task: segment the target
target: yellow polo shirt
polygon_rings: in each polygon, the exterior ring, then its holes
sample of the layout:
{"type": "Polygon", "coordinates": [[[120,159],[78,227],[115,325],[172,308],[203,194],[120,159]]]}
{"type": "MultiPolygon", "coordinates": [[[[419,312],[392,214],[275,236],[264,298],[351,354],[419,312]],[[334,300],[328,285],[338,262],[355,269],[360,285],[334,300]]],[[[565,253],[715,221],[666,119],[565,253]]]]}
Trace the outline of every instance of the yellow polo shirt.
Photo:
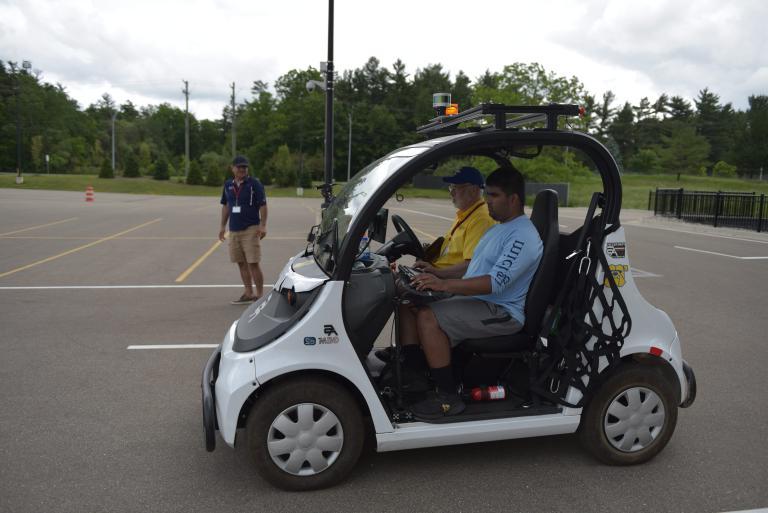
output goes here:
{"type": "Polygon", "coordinates": [[[488,229],[496,223],[489,214],[487,205],[484,200],[480,200],[463,211],[457,211],[455,220],[451,227],[444,236],[444,241],[441,247],[440,257],[432,264],[438,268],[442,268],[454,265],[471,259],[478,242],[488,229]]]}

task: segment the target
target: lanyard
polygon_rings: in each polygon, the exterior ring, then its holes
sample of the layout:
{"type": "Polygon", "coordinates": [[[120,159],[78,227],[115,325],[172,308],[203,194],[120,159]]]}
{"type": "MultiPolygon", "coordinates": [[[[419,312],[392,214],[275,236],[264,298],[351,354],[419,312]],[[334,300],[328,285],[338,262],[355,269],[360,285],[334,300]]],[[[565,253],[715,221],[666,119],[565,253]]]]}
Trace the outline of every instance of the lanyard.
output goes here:
{"type": "Polygon", "coordinates": [[[239,196],[242,186],[245,185],[245,179],[239,187],[236,182],[233,181],[233,187],[235,198],[235,206],[239,205],[239,196]]]}
{"type": "Polygon", "coordinates": [[[463,218],[454,226],[449,235],[449,240],[453,235],[458,228],[478,209],[485,203],[481,202],[478,204],[463,218]]]}

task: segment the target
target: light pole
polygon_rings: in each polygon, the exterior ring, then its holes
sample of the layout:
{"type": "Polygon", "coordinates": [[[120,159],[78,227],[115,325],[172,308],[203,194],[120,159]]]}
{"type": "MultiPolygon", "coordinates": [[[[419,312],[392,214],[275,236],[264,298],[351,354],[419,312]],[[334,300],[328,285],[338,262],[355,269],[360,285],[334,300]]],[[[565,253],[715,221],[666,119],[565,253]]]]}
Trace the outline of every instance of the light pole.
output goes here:
{"type": "MultiPolygon", "coordinates": [[[[16,86],[15,90],[16,102],[16,124],[17,146],[17,169],[16,184],[23,184],[22,159],[22,139],[21,116],[20,98],[21,92],[21,71],[16,73],[16,86]]],[[[26,60],[22,62],[22,69],[27,70],[31,69],[31,62],[26,60]]]]}
{"type": "Polygon", "coordinates": [[[118,112],[114,111],[111,117],[111,160],[113,175],[117,174],[116,173],[116,152],[115,147],[116,149],[115,136],[115,123],[118,112]]]}
{"type": "Polygon", "coordinates": [[[352,138],[352,111],[350,110],[348,114],[349,127],[348,130],[348,155],[347,176],[347,182],[350,182],[351,164],[352,138]]]}
{"type": "Polygon", "coordinates": [[[323,208],[329,205],[333,197],[332,182],[333,184],[333,155],[334,151],[333,138],[334,134],[333,115],[334,68],[333,61],[333,35],[334,13],[334,0],[329,0],[328,35],[328,58],[325,70],[326,115],[325,138],[325,159],[324,174],[325,182],[322,188],[322,194],[324,199],[323,208]]]}

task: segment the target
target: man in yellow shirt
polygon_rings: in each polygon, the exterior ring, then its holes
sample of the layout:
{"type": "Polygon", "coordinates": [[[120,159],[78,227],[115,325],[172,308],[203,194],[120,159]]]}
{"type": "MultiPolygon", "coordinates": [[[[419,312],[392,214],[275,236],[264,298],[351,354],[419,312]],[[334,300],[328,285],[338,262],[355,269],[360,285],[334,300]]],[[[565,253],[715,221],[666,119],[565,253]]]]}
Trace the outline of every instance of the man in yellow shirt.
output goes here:
{"type": "MultiPolygon", "coordinates": [[[[444,177],[443,181],[449,184],[449,192],[453,205],[457,208],[456,217],[451,227],[446,233],[437,258],[431,262],[417,260],[414,267],[443,279],[462,278],[466,271],[478,242],[488,229],[496,223],[490,216],[487,205],[483,198],[484,179],[481,173],[474,167],[465,166],[456,171],[452,176],[444,177]]],[[[420,347],[409,342],[418,340],[415,312],[409,307],[400,305],[399,309],[400,339],[404,352],[405,361],[408,367],[420,367],[423,360],[420,347]]],[[[377,356],[384,360],[389,360],[388,351],[378,351],[377,356]]]]}
{"type": "Polygon", "coordinates": [[[475,248],[480,239],[495,222],[490,216],[487,205],[483,199],[482,190],[484,186],[483,175],[475,168],[466,166],[459,169],[454,175],[442,179],[449,184],[449,191],[453,204],[457,208],[456,217],[451,227],[446,233],[437,259],[432,262],[417,261],[414,267],[433,274],[441,278],[459,278],[463,276],[468,266],[475,248]]]}

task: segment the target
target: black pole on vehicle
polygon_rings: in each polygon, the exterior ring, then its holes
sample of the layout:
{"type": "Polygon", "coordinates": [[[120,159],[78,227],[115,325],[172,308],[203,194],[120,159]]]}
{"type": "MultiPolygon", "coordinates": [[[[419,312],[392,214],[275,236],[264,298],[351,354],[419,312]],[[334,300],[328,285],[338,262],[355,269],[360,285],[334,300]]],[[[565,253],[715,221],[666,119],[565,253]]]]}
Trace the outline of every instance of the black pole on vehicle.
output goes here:
{"type": "Polygon", "coordinates": [[[333,142],[334,129],[333,116],[334,67],[333,64],[333,33],[334,11],[334,0],[329,0],[328,37],[328,58],[326,66],[325,91],[326,98],[325,129],[325,144],[324,183],[321,190],[324,201],[321,208],[326,208],[333,199],[333,193],[332,189],[333,181],[333,155],[334,151],[333,142]]]}

